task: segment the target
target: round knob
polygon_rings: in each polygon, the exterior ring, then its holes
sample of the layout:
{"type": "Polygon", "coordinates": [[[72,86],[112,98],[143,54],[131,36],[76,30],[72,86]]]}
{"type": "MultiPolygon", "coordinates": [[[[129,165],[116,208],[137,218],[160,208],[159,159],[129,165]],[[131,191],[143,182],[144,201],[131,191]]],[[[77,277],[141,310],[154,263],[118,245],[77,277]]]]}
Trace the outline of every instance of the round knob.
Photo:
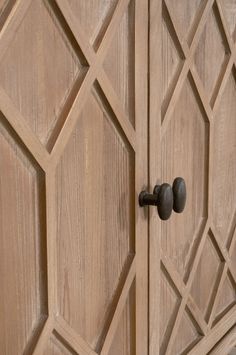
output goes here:
{"type": "Polygon", "coordinates": [[[159,216],[162,220],[168,220],[170,217],[172,212],[174,201],[173,191],[171,186],[166,183],[161,184],[163,185],[156,185],[153,192],[157,197],[157,208],[159,216]]]}
{"type": "Polygon", "coordinates": [[[176,213],[182,213],[185,207],[187,194],[186,189],[186,185],[184,179],[180,177],[176,177],[174,181],[172,187],[173,191],[174,201],[173,208],[176,213]]]}
{"type": "Polygon", "coordinates": [[[172,188],[169,184],[165,183],[164,184],[155,186],[153,193],[154,194],[149,194],[148,192],[144,191],[141,192],[139,196],[139,203],[141,207],[148,205],[153,205],[157,206],[157,209],[159,217],[163,220],[168,220],[172,212],[173,206],[174,201],[172,188]]]}

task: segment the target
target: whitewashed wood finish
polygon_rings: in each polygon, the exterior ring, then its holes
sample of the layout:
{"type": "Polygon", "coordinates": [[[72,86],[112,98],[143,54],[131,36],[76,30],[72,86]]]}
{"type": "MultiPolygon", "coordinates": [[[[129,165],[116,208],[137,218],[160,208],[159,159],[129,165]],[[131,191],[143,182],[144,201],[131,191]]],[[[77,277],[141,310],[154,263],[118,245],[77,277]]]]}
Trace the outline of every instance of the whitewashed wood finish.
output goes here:
{"type": "Polygon", "coordinates": [[[100,347],[99,341],[108,318],[110,318],[114,308],[113,297],[117,298],[119,291],[119,278],[134,253],[134,187],[132,182],[134,178],[134,155],[132,150],[119,133],[109,113],[104,111],[104,105],[93,91],[85,104],[77,126],[64,152],[56,171],[57,241],[58,251],[58,288],[59,312],[72,327],[94,348],[100,347]],[[63,289],[60,285],[67,285],[63,289]],[[106,262],[110,259],[109,266],[106,262]]]}
{"type": "Polygon", "coordinates": [[[42,143],[50,149],[55,138],[51,135],[56,135],[59,128],[57,127],[63,124],[68,110],[67,106],[72,102],[77,79],[81,69],[81,65],[75,51],[66,37],[66,33],[60,29],[61,25],[58,21],[49,4],[40,0],[32,1],[24,15],[24,19],[18,28],[15,36],[10,45],[4,54],[0,66],[0,76],[1,86],[17,107],[31,128],[36,134],[42,143]],[[27,57],[25,54],[23,43],[27,43],[27,57]],[[19,59],[16,62],[16,52],[19,59]],[[14,80],[15,86],[11,86],[14,80]]]}
{"type": "MultiPolygon", "coordinates": [[[[155,215],[154,209],[150,209],[150,291],[149,295],[150,355],[165,354],[171,355],[182,354],[207,354],[221,339],[236,322],[235,306],[236,302],[235,246],[236,208],[235,183],[236,155],[235,148],[236,136],[235,103],[236,99],[235,86],[235,17],[236,1],[182,1],[160,0],[150,2],[150,146],[149,150],[150,162],[150,191],[156,183],[166,182],[171,183],[176,176],[181,176],[186,180],[188,194],[186,208],[182,215],[173,214],[168,222],[161,222],[155,215]]],[[[232,347],[232,342],[223,341],[219,347],[225,355],[232,347]]]]}
{"type": "Polygon", "coordinates": [[[56,355],[76,355],[76,352],[67,345],[63,345],[61,341],[60,340],[60,336],[58,339],[57,334],[52,334],[50,338],[49,338],[45,347],[44,352],[45,355],[49,354],[56,355]]]}
{"type": "Polygon", "coordinates": [[[135,0],[131,0],[125,13],[110,47],[104,62],[104,70],[108,74],[114,89],[116,92],[122,103],[126,113],[133,126],[135,126],[135,94],[135,67],[133,67],[135,50],[135,32],[132,24],[134,21],[135,0]],[[128,31],[129,36],[125,35],[128,31]],[[123,47],[122,51],[118,50],[123,47]]]}
{"type": "Polygon", "coordinates": [[[35,342],[35,337],[47,318],[47,285],[45,217],[45,195],[44,174],[35,162],[29,152],[24,148],[14,132],[9,126],[5,118],[1,114],[0,133],[0,148],[1,152],[0,159],[1,172],[0,185],[0,234],[1,244],[0,277],[2,288],[0,303],[0,340],[1,352],[12,354],[31,350],[35,342]]]}
{"type": "Polygon", "coordinates": [[[90,2],[81,0],[68,0],[71,9],[74,17],[76,21],[80,23],[90,43],[97,49],[110,22],[115,8],[119,0],[112,0],[108,1],[100,0],[90,2]]]}
{"type": "Polygon", "coordinates": [[[23,354],[140,355],[148,354],[148,221],[146,211],[138,208],[138,193],[148,182],[147,155],[147,97],[148,3],[140,0],[98,1],[37,0],[11,1],[0,2],[0,150],[0,211],[1,263],[0,280],[4,289],[0,298],[0,354],[23,354]]]}

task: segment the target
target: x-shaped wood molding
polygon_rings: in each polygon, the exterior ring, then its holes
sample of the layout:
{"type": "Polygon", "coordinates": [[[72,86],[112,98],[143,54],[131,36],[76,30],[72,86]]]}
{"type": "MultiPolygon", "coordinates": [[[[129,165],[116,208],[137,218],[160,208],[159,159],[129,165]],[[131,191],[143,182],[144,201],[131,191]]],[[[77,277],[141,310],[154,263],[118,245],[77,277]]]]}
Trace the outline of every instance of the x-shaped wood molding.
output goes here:
{"type": "MultiPolygon", "coordinates": [[[[161,136],[163,137],[167,129],[172,116],[175,106],[178,101],[182,86],[188,75],[190,75],[204,110],[209,125],[210,141],[212,138],[212,128],[214,124],[214,117],[220,104],[221,98],[233,67],[236,67],[236,48],[228,31],[224,13],[219,0],[206,0],[199,10],[198,19],[193,35],[190,46],[185,39],[182,38],[178,22],[167,0],[163,0],[163,10],[168,18],[172,31],[177,42],[177,46],[183,59],[183,64],[181,70],[171,91],[165,100],[162,109],[162,117],[163,121],[161,131],[161,136]],[[209,15],[214,5],[221,25],[222,36],[225,36],[227,48],[226,64],[220,74],[212,96],[210,100],[201,81],[194,63],[194,55],[209,15]]],[[[209,177],[208,186],[209,195],[208,198],[208,218],[203,218],[200,228],[203,225],[202,235],[197,248],[186,283],[182,279],[176,270],[174,265],[168,257],[162,253],[161,258],[162,265],[165,271],[173,282],[181,298],[180,304],[174,321],[172,330],[164,345],[166,355],[171,355],[174,342],[177,336],[179,327],[186,308],[189,310],[196,323],[201,334],[206,337],[212,333],[212,329],[217,302],[228,272],[236,284],[236,271],[233,266],[231,261],[231,257],[234,247],[236,241],[232,234],[235,232],[236,216],[235,212],[231,222],[230,233],[228,240],[227,250],[221,241],[221,237],[214,226],[211,214],[211,205],[212,183],[209,177]],[[203,250],[207,236],[210,233],[217,252],[223,266],[220,268],[216,283],[214,287],[214,296],[211,301],[210,308],[207,313],[207,321],[190,294],[191,288],[203,250]]],[[[209,173],[212,168],[212,153],[210,150],[209,155],[209,173]]],[[[196,347],[194,347],[191,353],[196,354],[196,347]]],[[[236,312],[236,306],[233,306],[232,312],[236,312]]]]}
{"type": "MultiPolygon", "coordinates": [[[[103,62],[125,12],[128,7],[130,0],[120,0],[117,5],[97,52],[92,47],[83,29],[75,19],[67,1],[61,0],[55,0],[56,5],[71,31],[86,61],[84,68],[86,74],[62,128],[53,147],[50,152],[44,147],[29,126],[24,118],[11,100],[0,87],[0,104],[1,110],[9,123],[45,173],[46,187],[47,221],[48,265],[48,317],[35,347],[34,354],[42,354],[42,350],[54,330],[80,355],[93,355],[97,354],[84,339],[71,328],[61,316],[56,313],[57,302],[56,281],[57,277],[55,268],[57,256],[55,251],[56,233],[54,224],[55,216],[54,200],[55,194],[55,171],[66,146],[77,124],[87,99],[96,81],[107,99],[116,119],[133,150],[136,151],[136,133],[125,112],[122,105],[103,68],[103,62]]],[[[102,348],[99,354],[108,355],[121,315],[126,303],[130,288],[134,280],[136,273],[135,255],[127,266],[123,284],[102,348]]],[[[17,29],[24,17],[33,0],[19,0],[12,9],[0,33],[0,61],[9,47],[17,29]]]]}

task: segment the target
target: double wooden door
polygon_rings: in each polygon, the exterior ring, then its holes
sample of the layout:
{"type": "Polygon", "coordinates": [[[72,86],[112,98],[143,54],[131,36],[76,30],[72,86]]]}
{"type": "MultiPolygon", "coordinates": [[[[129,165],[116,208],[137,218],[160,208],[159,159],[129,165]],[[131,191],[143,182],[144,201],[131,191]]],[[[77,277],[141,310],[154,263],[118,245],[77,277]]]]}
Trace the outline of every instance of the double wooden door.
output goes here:
{"type": "Polygon", "coordinates": [[[71,354],[88,355],[124,355],[147,354],[148,340],[148,282],[147,237],[148,225],[147,212],[137,208],[138,193],[147,181],[147,94],[148,2],[140,0],[1,0],[0,5],[0,237],[0,355],[40,354],[53,355],[71,354]]]}
{"type": "Polygon", "coordinates": [[[38,354],[129,355],[228,354],[236,342],[236,139],[236,0],[1,0],[0,5],[0,300],[0,355],[38,354]],[[151,191],[156,183],[172,183],[176,176],[184,177],[187,187],[187,203],[183,214],[173,214],[168,221],[160,221],[154,207],[138,207],[138,195],[143,188],[151,191]]]}

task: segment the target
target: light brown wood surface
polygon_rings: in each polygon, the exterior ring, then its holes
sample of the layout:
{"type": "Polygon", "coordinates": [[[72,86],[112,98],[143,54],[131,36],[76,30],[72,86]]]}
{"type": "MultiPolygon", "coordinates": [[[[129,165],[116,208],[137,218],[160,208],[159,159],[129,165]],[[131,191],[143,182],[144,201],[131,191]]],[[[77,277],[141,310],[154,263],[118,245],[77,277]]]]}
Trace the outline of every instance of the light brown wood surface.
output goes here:
{"type": "Polygon", "coordinates": [[[235,33],[236,25],[236,0],[211,0],[178,1],[170,0],[150,1],[150,146],[149,150],[150,164],[150,192],[156,183],[169,182],[171,185],[175,177],[180,176],[185,179],[187,187],[187,202],[185,210],[182,214],[173,214],[166,223],[159,220],[154,209],[150,209],[150,290],[149,294],[150,306],[150,355],[207,354],[213,348],[211,353],[228,354],[234,345],[235,340],[233,335],[224,336],[236,323],[236,270],[235,266],[236,248],[236,117],[235,33]]]}
{"type": "Polygon", "coordinates": [[[0,306],[0,355],[36,354],[59,355],[75,354],[84,355],[148,355],[148,211],[138,208],[138,192],[147,187],[148,177],[148,121],[147,117],[148,33],[148,2],[140,0],[81,1],[63,0],[12,0],[0,2],[0,243],[0,281],[1,285],[0,306]]]}

